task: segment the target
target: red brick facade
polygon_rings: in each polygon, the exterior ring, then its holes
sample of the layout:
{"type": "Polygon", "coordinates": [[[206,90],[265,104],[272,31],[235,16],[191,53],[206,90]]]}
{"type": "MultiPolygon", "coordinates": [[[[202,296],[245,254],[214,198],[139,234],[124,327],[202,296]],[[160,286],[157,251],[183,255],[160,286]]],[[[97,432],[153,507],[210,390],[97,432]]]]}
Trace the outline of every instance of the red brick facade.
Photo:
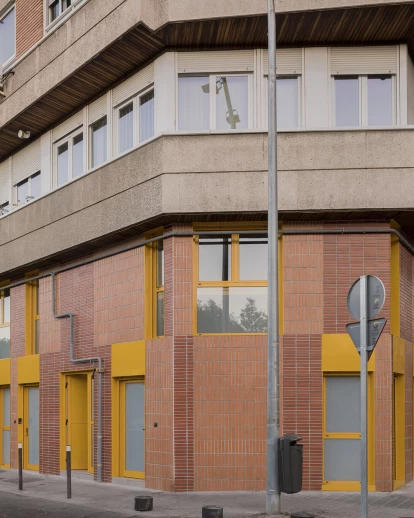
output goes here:
{"type": "Polygon", "coordinates": [[[20,57],[43,37],[43,16],[44,0],[16,0],[16,58],[20,57]]]}

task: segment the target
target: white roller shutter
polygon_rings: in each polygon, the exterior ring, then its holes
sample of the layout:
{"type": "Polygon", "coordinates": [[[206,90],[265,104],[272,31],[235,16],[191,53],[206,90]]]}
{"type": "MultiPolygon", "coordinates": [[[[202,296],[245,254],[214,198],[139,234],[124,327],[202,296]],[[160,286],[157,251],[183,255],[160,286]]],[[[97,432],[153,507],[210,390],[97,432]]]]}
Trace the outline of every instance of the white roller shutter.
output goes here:
{"type": "Polygon", "coordinates": [[[88,123],[89,125],[97,121],[101,118],[107,114],[107,98],[106,94],[101,97],[88,106],[88,123]]]}
{"type": "MultiPolygon", "coordinates": [[[[277,61],[277,75],[291,75],[302,74],[302,69],[303,65],[302,60],[302,48],[291,48],[289,49],[278,49],[276,57],[277,61]]],[[[263,71],[264,75],[268,75],[268,52],[266,49],[263,54],[263,71]]]]}
{"type": "Polygon", "coordinates": [[[113,103],[113,107],[121,103],[135,94],[136,94],[154,82],[154,65],[152,64],[147,67],[131,77],[113,89],[112,95],[113,103]]]}
{"type": "Polygon", "coordinates": [[[10,202],[9,197],[9,159],[7,159],[0,164],[0,205],[1,205],[7,202],[10,202]]]}
{"type": "Polygon", "coordinates": [[[81,111],[74,115],[52,130],[52,141],[55,142],[65,136],[72,132],[81,126],[83,122],[83,112],[81,111]]]}
{"type": "Polygon", "coordinates": [[[40,144],[41,140],[40,138],[26,147],[21,151],[15,154],[12,158],[12,180],[14,185],[27,178],[33,174],[41,170],[41,149],[40,144]]]}
{"type": "Polygon", "coordinates": [[[393,74],[397,73],[398,65],[398,46],[368,46],[366,47],[332,47],[330,50],[330,67],[331,75],[342,74],[340,75],[353,74],[357,75],[362,74],[393,74]]]}
{"type": "Polygon", "coordinates": [[[179,52],[177,56],[178,73],[199,73],[241,72],[254,70],[254,50],[241,50],[239,51],[216,51],[194,52],[179,52]]]}

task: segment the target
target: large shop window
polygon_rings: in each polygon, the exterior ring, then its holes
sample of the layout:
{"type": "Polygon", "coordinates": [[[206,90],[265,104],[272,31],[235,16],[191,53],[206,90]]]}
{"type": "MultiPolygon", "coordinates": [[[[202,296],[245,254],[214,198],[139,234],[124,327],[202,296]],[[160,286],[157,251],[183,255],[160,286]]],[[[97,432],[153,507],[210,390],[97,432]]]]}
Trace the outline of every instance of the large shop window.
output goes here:
{"type": "Polygon", "coordinates": [[[15,12],[15,7],[13,6],[4,16],[0,17],[0,67],[4,66],[10,62],[14,58],[16,51],[16,35],[15,12]]]}
{"type": "Polygon", "coordinates": [[[365,76],[340,76],[334,78],[334,125],[338,127],[373,126],[391,126],[395,124],[395,89],[394,85],[395,77],[391,75],[369,75],[365,76]]]}
{"type": "Polygon", "coordinates": [[[0,359],[10,358],[10,290],[1,290],[0,293],[0,359]]]}
{"type": "Polygon", "coordinates": [[[55,145],[55,155],[56,185],[59,186],[83,174],[84,172],[84,148],[83,131],[78,131],[61,141],[55,145]]]}
{"type": "Polygon", "coordinates": [[[197,245],[198,251],[198,278],[196,298],[197,310],[197,334],[229,334],[266,333],[268,320],[267,313],[267,238],[259,235],[245,236],[234,234],[227,236],[219,237],[199,236],[197,245]]]}
{"type": "Polygon", "coordinates": [[[152,89],[115,108],[115,122],[117,125],[117,147],[118,155],[149,139],[154,136],[154,90],[152,89]]]}
{"type": "Polygon", "coordinates": [[[247,129],[251,126],[249,108],[252,104],[249,99],[249,89],[250,75],[198,75],[194,76],[180,75],[178,79],[178,130],[191,131],[214,129],[225,130],[238,130],[247,129]]]}
{"type": "Polygon", "coordinates": [[[16,186],[17,194],[16,192],[17,200],[17,204],[22,204],[34,199],[40,197],[41,193],[41,173],[40,171],[18,183],[16,186]]]}

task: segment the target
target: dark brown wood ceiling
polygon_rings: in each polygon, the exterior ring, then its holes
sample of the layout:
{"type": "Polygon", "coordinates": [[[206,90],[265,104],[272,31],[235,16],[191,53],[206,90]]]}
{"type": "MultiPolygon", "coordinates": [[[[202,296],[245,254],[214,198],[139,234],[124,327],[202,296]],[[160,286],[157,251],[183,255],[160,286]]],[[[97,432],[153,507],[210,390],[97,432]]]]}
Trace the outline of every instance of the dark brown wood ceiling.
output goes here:
{"type": "MultiPolygon", "coordinates": [[[[0,162],[23,145],[16,135],[19,129],[31,130],[32,137],[38,136],[63,120],[76,110],[152,60],[158,55],[167,50],[235,49],[267,46],[267,17],[260,16],[169,24],[155,33],[140,25],[116,41],[51,91],[11,121],[0,130],[0,162]]],[[[286,47],[293,46],[349,45],[406,42],[409,46],[410,54],[414,57],[414,4],[331,10],[283,14],[277,16],[278,36],[278,45],[286,47]]],[[[27,59],[34,59],[29,55],[27,59]]]]}

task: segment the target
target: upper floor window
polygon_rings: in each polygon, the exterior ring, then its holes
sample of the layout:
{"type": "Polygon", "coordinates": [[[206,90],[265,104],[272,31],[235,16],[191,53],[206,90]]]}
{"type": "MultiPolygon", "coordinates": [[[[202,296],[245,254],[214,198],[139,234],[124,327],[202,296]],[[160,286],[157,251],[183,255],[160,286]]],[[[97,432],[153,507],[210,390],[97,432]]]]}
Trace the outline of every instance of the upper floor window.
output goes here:
{"type": "Polygon", "coordinates": [[[91,149],[90,147],[91,155],[91,168],[96,167],[103,163],[107,161],[107,117],[105,116],[90,126],[90,131],[91,149]]]}
{"type": "Polygon", "coordinates": [[[390,126],[395,124],[395,108],[394,77],[391,75],[367,75],[365,76],[340,76],[334,78],[334,125],[338,127],[371,126],[390,126]]]}
{"type": "Polygon", "coordinates": [[[73,4],[72,0],[49,0],[49,8],[48,6],[49,14],[49,23],[51,23],[56,19],[68,8],[73,4]]]}
{"type": "Polygon", "coordinates": [[[10,290],[0,290],[0,359],[9,358],[10,356],[10,290]]]}
{"type": "Polygon", "coordinates": [[[267,238],[259,235],[243,236],[236,233],[230,236],[216,237],[200,235],[197,244],[198,262],[197,303],[197,334],[218,334],[263,333],[267,332],[267,238]]]}
{"type": "Polygon", "coordinates": [[[17,204],[25,203],[33,199],[40,197],[41,193],[41,173],[40,171],[20,182],[16,186],[17,194],[17,204]]]}
{"type": "Polygon", "coordinates": [[[16,36],[15,13],[15,7],[13,7],[2,17],[0,17],[0,67],[3,66],[11,60],[15,56],[16,50],[16,36]]]}
{"type": "Polygon", "coordinates": [[[115,113],[115,122],[117,126],[116,130],[117,140],[117,150],[119,154],[128,150],[140,143],[154,136],[154,90],[150,90],[140,95],[116,108],[115,113]]]}
{"type": "Polygon", "coordinates": [[[65,139],[55,146],[55,158],[56,180],[56,184],[59,186],[83,174],[84,172],[84,160],[83,133],[82,131],[78,131],[65,139]]]}
{"type": "Polygon", "coordinates": [[[251,119],[250,108],[252,104],[249,99],[250,91],[249,85],[251,75],[241,75],[180,75],[178,79],[178,129],[187,131],[215,129],[228,130],[249,129],[251,119]]]}
{"type": "Polygon", "coordinates": [[[299,126],[299,109],[300,101],[299,96],[300,92],[299,85],[299,78],[297,77],[277,77],[277,124],[279,129],[295,128],[299,126]]]}

